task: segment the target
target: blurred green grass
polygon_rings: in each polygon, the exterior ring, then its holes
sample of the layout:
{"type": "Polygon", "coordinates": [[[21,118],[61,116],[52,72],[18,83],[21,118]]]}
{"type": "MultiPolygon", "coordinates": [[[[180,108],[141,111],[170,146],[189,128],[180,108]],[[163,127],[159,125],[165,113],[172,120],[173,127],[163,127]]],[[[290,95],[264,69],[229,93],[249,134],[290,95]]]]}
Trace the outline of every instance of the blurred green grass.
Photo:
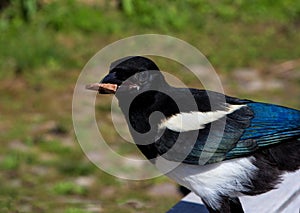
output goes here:
{"type": "MultiPolygon", "coordinates": [[[[73,89],[79,74],[84,65],[96,52],[109,43],[128,36],[145,33],[159,33],[171,35],[183,39],[195,46],[206,55],[217,71],[225,80],[225,89],[233,95],[264,101],[274,102],[299,109],[300,105],[299,89],[300,85],[299,77],[293,77],[295,73],[299,73],[299,64],[292,69],[290,77],[286,78],[286,74],[280,75],[271,69],[275,65],[292,60],[298,60],[300,55],[299,38],[300,20],[300,2],[291,0],[283,1],[271,1],[267,0],[253,1],[237,0],[233,1],[193,0],[184,1],[174,0],[134,1],[128,0],[118,1],[30,0],[10,0],[8,5],[0,9],[0,134],[2,149],[0,149],[0,212],[154,212],[164,212],[177,202],[180,197],[176,194],[171,194],[165,197],[149,194],[149,190],[156,184],[167,183],[166,178],[143,181],[126,181],[115,178],[97,169],[84,155],[76,141],[71,120],[71,107],[73,89]],[[259,70],[263,77],[283,79],[284,88],[253,92],[240,89],[232,76],[235,69],[248,67],[259,70]],[[87,184],[80,184],[80,178],[86,178],[87,184]]],[[[112,128],[111,123],[107,121],[104,134],[112,147],[124,154],[136,153],[136,149],[123,142],[112,128]]],[[[172,70],[189,85],[197,86],[198,82],[189,76],[181,75],[183,67],[169,61],[157,59],[160,66],[167,70],[172,70]]],[[[98,119],[110,120],[105,116],[109,110],[110,97],[102,97],[96,109],[98,119]]]]}

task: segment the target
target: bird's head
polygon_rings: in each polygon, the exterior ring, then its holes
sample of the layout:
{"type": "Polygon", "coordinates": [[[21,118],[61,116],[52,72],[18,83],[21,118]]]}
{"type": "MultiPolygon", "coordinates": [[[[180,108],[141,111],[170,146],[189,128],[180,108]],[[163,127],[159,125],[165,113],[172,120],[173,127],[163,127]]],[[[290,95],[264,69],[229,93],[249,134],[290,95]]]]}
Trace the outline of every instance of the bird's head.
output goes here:
{"type": "Polygon", "coordinates": [[[165,80],[158,67],[154,62],[147,58],[139,56],[131,56],[122,58],[111,63],[109,73],[98,83],[87,85],[87,89],[96,90],[101,94],[113,94],[118,93],[115,95],[122,94],[132,94],[132,95],[151,90],[158,90],[161,86],[166,85],[165,80]]]}

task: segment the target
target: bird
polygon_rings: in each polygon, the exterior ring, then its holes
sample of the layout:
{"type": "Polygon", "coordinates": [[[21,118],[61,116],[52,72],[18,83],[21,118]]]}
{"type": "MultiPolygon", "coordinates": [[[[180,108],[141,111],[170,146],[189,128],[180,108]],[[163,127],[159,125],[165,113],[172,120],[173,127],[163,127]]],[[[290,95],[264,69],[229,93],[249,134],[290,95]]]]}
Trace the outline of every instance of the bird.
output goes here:
{"type": "Polygon", "coordinates": [[[111,63],[108,74],[98,83],[93,83],[86,86],[87,89],[94,90],[101,94],[114,94],[123,113],[134,141],[141,152],[151,163],[156,164],[160,158],[177,165],[164,174],[190,190],[200,197],[210,213],[240,213],[245,212],[238,197],[245,195],[257,195],[275,189],[282,180],[282,174],[297,171],[300,167],[300,111],[295,109],[273,104],[260,102],[228,96],[217,92],[203,89],[174,87],[169,84],[157,65],[149,57],[141,56],[127,56],[111,63]]]}

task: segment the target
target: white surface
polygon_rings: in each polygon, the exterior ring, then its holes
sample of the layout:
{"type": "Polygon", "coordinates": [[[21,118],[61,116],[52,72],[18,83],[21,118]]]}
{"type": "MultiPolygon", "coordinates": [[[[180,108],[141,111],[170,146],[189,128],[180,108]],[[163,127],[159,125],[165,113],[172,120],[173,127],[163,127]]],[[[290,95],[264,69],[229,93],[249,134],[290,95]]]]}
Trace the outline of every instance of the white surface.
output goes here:
{"type": "MultiPolygon", "coordinates": [[[[244,196],[240,197],[245,213],[300,213],[300,170],[296,171],[298,172],[293,173],[289,173],[284,176],[284,180],[278,187],[278,188],[264,194],[256,196],[244,196]]],[[[203,204],[203,203],[199,197],[193,193],[188,194],[183,200],[184,201],[203,204]]]]}

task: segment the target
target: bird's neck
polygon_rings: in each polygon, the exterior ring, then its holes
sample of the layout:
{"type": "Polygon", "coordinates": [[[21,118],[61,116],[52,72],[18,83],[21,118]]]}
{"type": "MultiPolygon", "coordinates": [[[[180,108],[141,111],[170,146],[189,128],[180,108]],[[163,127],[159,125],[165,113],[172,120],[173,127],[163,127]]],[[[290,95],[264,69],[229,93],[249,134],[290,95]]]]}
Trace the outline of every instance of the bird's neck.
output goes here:
{"type": "Polygon", "coordinates": [[[164,118],[164,115],[160,113],[152,113],[160,110],[157,108],[159,100],[159,96],[158,92],[154,91],[148,91],[137,96],[133,99],[130,97],[126,97],[118,98],[120,107],[125,117],[131,134],[137,146],[144,155],[149,159],[153,159],[157,157],[157,150],[154,143],[158,130],[158,124],[160,120],[164,118]]]}

